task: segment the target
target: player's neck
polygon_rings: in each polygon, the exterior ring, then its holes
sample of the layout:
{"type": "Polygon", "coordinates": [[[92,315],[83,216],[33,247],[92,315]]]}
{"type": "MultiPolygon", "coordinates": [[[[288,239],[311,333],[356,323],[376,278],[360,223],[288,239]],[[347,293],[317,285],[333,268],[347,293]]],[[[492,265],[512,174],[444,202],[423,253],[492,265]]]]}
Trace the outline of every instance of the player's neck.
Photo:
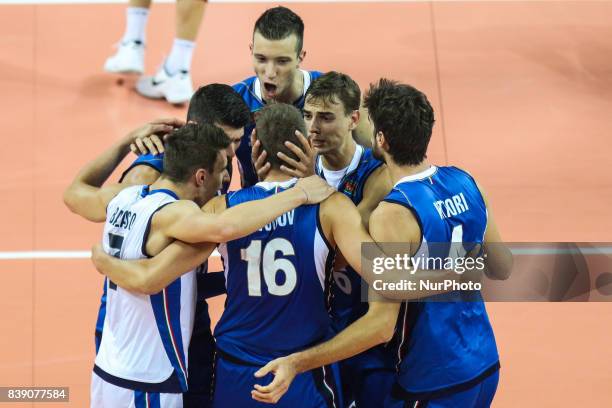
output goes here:
{"type": "Polygon", "coordinates": [[[347,142],[342,145],[339,149],[325,153],[322,157],[323,166],[329,170],[336,171],[341,170],[349,166],[354,156],[356,148],[356,143],[351,137],[347,142]]]}
{"type": "Polygon", "coordinates": [[[185,200],[191,200],[196,196],[194,194],[186,183],[177,183],[163,177],[159,177],[154,183],[150,185],[150,191],[164,189],[169,190],[175,193],[180,199],[185,200]]]}
{"type": "Polygon", "coordinates": [[[400,180],[405,177],[420,173],[428,169],[431,165],[427,160],[423,160],[420,164],[416,165],[412,165],[400,166],[392,162],[391,158],[387,158],[387,165],[391,179],[393,184],[395,184],[400,180]]]}
{"type": "Polygon", "coordinates": [[[286,174],[281,171],[276,169],[271,169],[268,174],[263,181],[266,182],[282,182],[287,181],[292,179],[293,177],[286,174]]]}

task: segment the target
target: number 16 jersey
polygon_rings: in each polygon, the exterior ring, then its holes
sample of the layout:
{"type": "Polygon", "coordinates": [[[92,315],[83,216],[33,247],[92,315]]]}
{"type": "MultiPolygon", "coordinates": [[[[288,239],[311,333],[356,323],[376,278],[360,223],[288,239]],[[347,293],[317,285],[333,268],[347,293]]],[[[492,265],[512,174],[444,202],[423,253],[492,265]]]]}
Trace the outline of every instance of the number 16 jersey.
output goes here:
{"type": "MultiPolygon", "coordinates": [[[[248,364],[263,365],[273,359],[304,349],[325,339],[330,331],[330,320],[325,302],[330,277],[327,273],[334,254],[321,229],[319,218],[319,205],[304,205],[284,214],[255,233],[219,246],[219,250],[225,265],[227,296],[225,310],[215,330],[218,350],[248,364]]],[[[252,187],[228,194],[225,199],[228,208],[244,202],[265,198],[295,184],[295,179],[283,183],[261,182],[252,187]]]]}

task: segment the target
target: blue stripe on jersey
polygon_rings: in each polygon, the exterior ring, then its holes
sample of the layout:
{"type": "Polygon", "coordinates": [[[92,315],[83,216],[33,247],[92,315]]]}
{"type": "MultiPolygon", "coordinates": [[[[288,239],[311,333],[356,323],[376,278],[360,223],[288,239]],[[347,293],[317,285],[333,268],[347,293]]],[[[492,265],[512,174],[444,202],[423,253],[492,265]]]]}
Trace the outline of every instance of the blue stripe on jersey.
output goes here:
{"type": "MultiPolygon", "coordinates": [[[[454,292],[442,296],[450,302],[428,301],[405,303],[402,307],[395,336],[388,346],[399,366],[398,383],[407,391],[416,395],[427,392],[429,396],[474,379],[498,363],[499,359],[493,333],[480,292],[474,292],[472,301],[460,301],[466,297],[454,292]]],[[[463,233],[462,243],[479,243],[483,241],[487,220],[485,203],[472,177],[455,167],[440,167],[424,173],[424,177],[419,179],[409,178],[399,182],[384,200],[402,205],[413,212],[420,224],[423,238],[421,251],[429,251],[426,256],[447,258],[454,230],[460,226],[463,233]]]]}
{"type": "Polygon", "coordinates": [[[187,391],[187,374],[185,354],[183,348],[182,334],[180,322],[181,294],[181,280],[180,277],[159,293],[149,296],[158,328],[166,353],[178,377],[183,392],[187,391]]]}
{"type": "MultiPolygon", "coordinates": [[[[255,185],[258,180],[257,176],[251,161],[251,155],[250,136],[254,127],[254,123],[245,127],[245,132],[240,145],[236,152],[236,155],[242,169],[244,182],[244,187],[249,187],[255,185]]],[[[233,85],[234,90],[239,93],[253,114],[265,106],[265,102],[256,96],[254,86],[257,76],[252,76],[239,83],[233,85]]],[[[302,110],[304,105],[304,94],[292,104],[297,108],[302,110]]],[[[318,71],[309,71],[311,82],[323,74],[318,71]]]]}
{"type": "Polygon", "coordinates": [[[160,403],[160,393],[151,393],[139,391],[134,391],[134,400],[135,408],[161,408],[160,403]]]}
{"type": "Polygon", "coordinates": [[[100,305],[98,315],[96,322],[95,337],[95,350],[97,355],[101,342],[106,312],[107,283],[107,279],[105,276],[103,288],[103,293],[100,300],[100,305]]]}
{"type": "MultiPolygon", "coordinates": [[[[322,283],[317,272],[317,258],[323,274],[322,264],[327,260],[321,257],[333,255],[322,238],[318,242],[317,214],[318,204],[299,207],[283,215],[269,225],[246,237],[229,242],[220,250],[228,267],[226,271],[227,298],[225,311],[215,329],[217,348],[223,352],[249,364],[262,365],[273,359],[305,348],[326,338],[330,333],[330,321],[325,302],[325,277],[322,283]]],[[[261,199],[274,194],[274,189],[266,190],[259,185],[227,194],[228,208],[244,202],[261,199]]]]}

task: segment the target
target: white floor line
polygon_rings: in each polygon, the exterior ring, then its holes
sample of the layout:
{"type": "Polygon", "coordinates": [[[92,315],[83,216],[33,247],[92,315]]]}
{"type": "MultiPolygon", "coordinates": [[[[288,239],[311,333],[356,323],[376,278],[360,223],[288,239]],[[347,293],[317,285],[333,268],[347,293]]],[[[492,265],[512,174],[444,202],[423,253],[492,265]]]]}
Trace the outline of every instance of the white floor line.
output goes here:
{"type": "MultiPolygon", "coordinates": [[[[51,260],[56,259],[60,260],[73,259],[90,259],[91,251],[73,250],[65,250],[63,251],[0,251],[0,260],[51,260]]],[[[612,255],[612,245],[608,246],[579,247],[575,249],[570,248],[566,249],[562,248],[539,247],[526,248],[523,246],[517,248],[511,246],[511,250],[514,255],[549,255],[572,254],[580,253],[584,255],[612,255]]],[[[216,257],[221,256],[216,249],[211,256],[216,257]]]]}
{"type": "MultiPolygon", "coordinates": [[[[90,251],[69,250],[67,251],[0,251],[0,260],[50,260],[57,259],[61,260],[70,259],[89,259],[91,255],[90,251]]],[[[216,257],[220,256],[216,249],[211,256],[216,257]]]]}

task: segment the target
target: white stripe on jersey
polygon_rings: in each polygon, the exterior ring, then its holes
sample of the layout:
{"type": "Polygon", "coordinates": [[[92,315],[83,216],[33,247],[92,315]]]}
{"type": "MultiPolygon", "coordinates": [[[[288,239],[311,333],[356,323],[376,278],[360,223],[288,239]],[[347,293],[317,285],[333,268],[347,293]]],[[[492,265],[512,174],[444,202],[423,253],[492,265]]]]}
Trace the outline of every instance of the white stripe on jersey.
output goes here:
{"type": "Polygon", "coordinates": [[[315,254],[315,258],[314,260],[316,268],[317,275],[321,284],[321,286],[325,291],[326,263],[329,253],[329,249],[324,239],[321,234],[322,233],[317,226],[315,231],[314,244],[314,249],[313,254],[315,254]]]}

